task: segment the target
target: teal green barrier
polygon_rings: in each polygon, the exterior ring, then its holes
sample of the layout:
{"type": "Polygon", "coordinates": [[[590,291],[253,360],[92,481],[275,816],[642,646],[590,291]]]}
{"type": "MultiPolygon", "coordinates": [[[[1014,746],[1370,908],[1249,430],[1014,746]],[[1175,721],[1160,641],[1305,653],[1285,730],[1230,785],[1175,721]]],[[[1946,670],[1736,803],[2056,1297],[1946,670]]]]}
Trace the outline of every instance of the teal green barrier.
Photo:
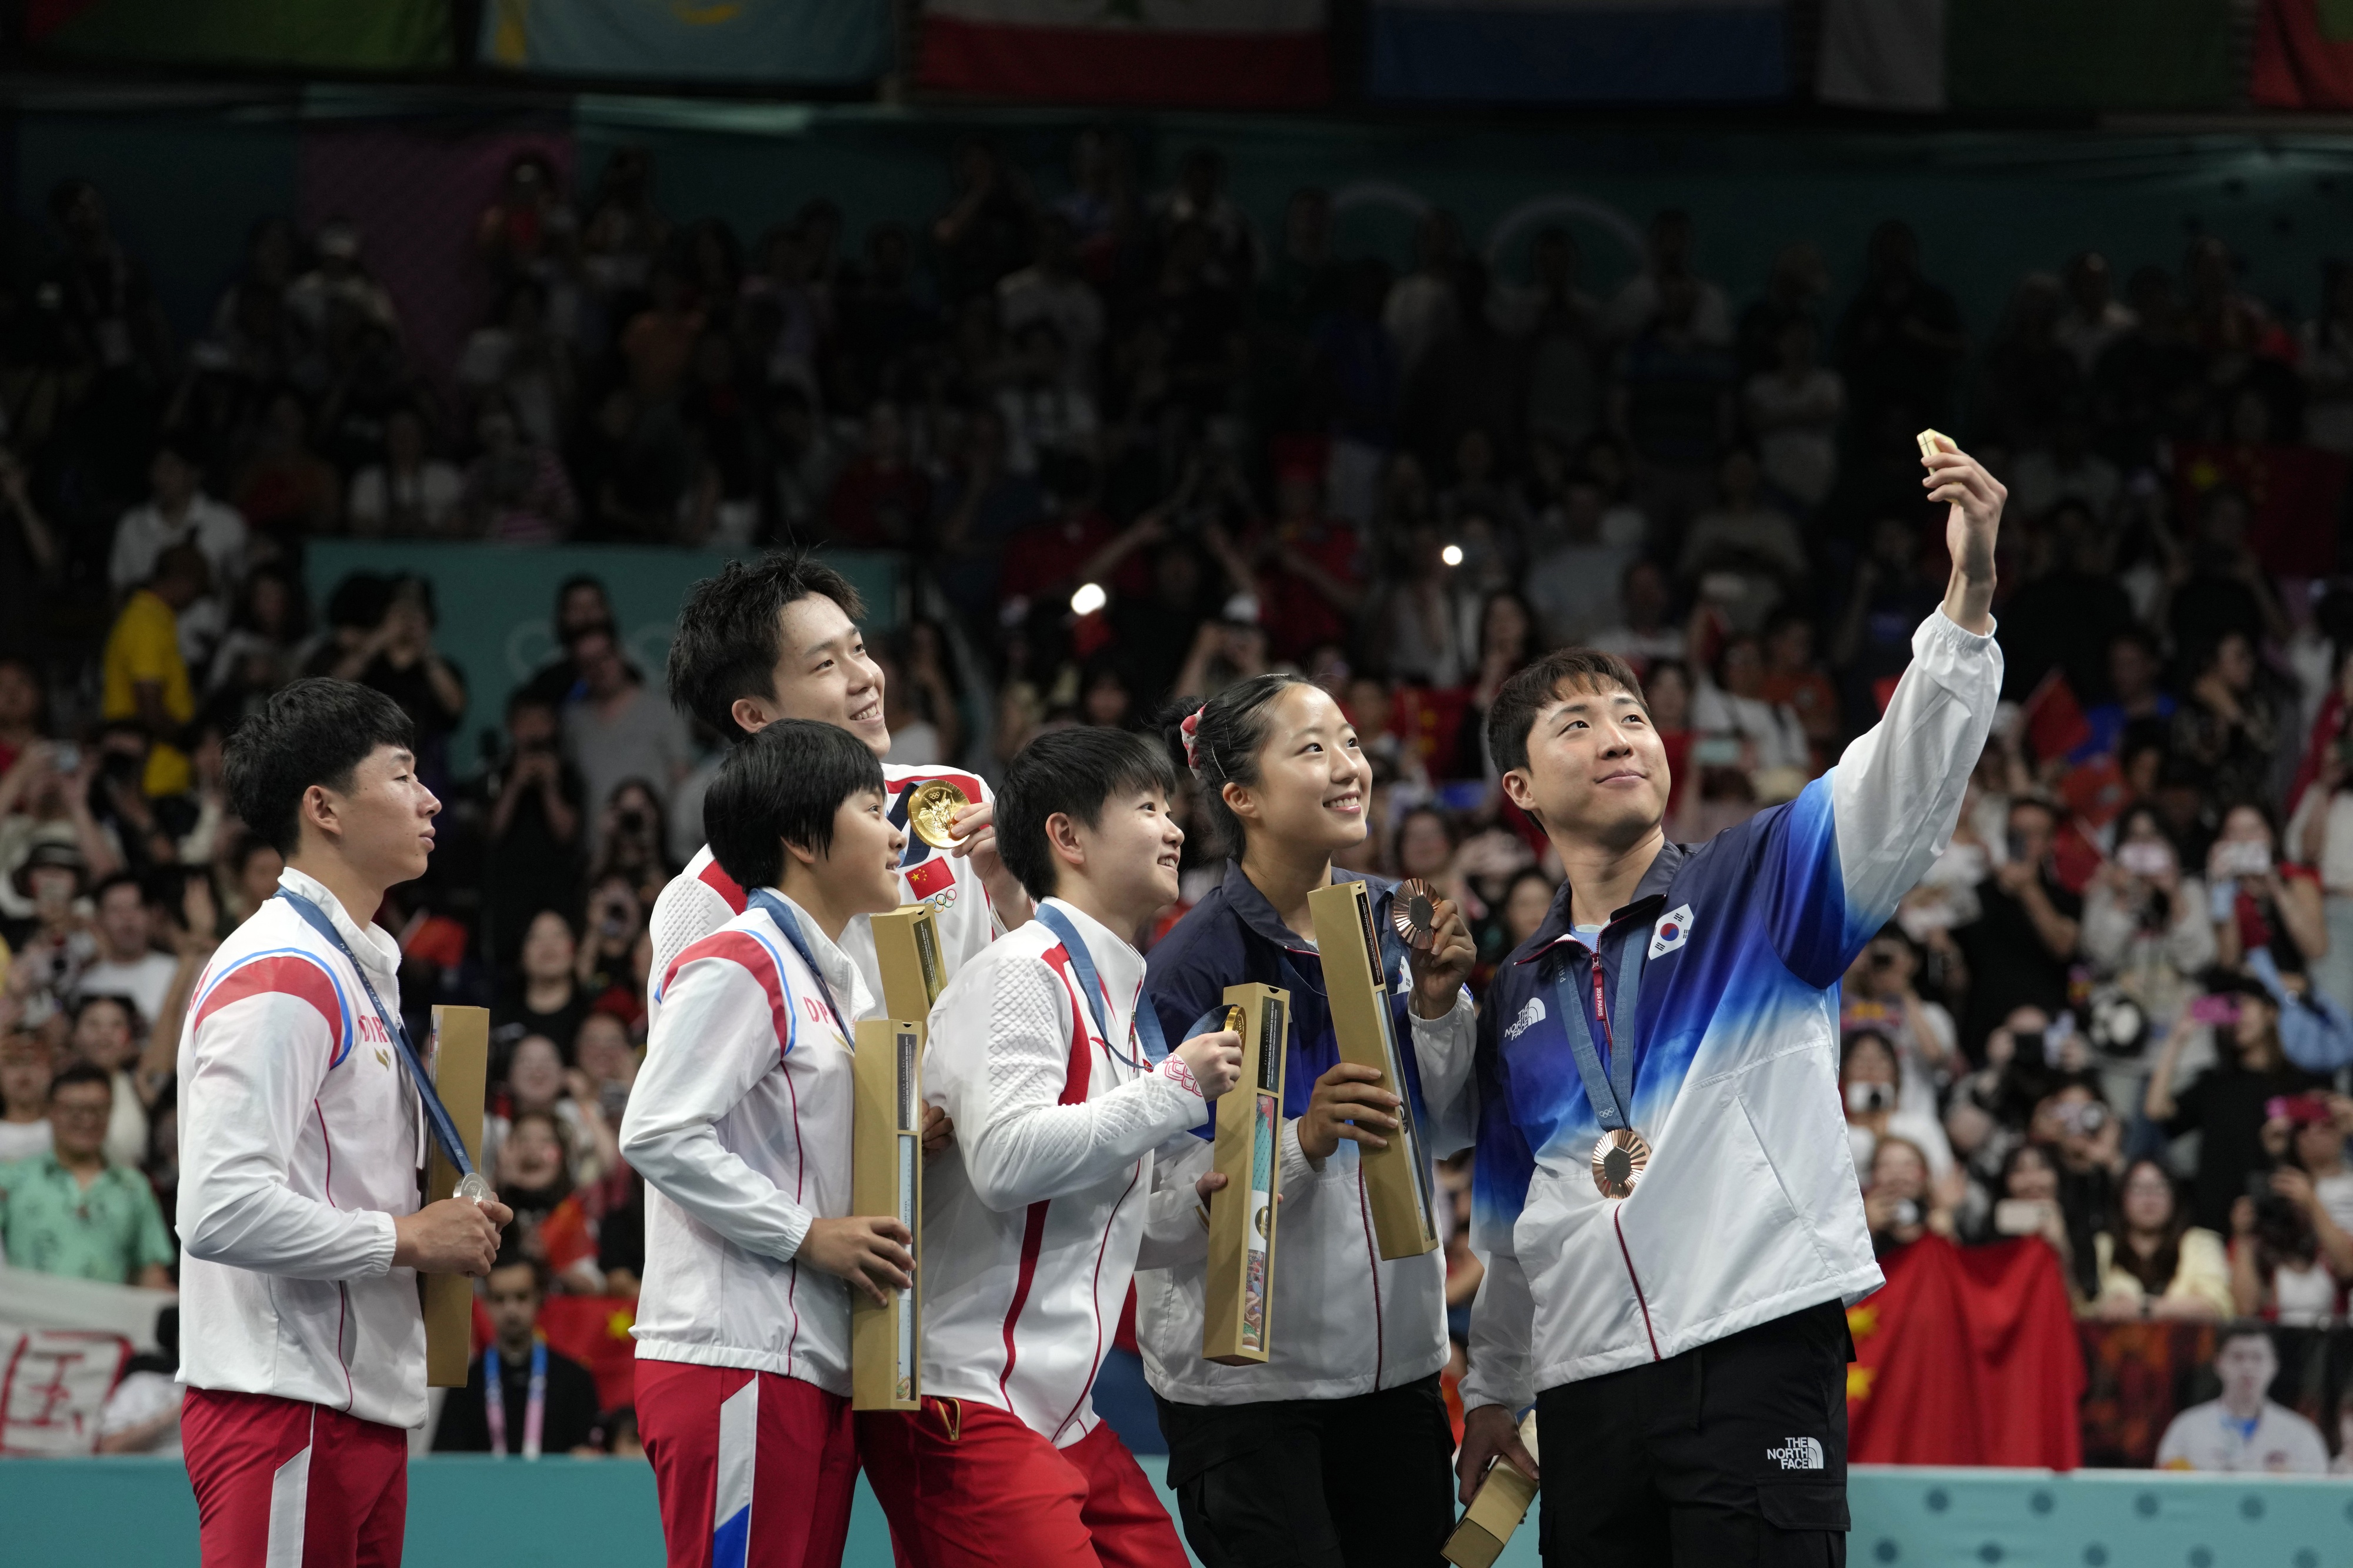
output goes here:
{"type": "MultiPolygon", "coordinates": [[[[2082,1564],[2085,1568],[2341,1568],[2353,1562],[2353,1481],[2119,1471],[1957,1470],[1863,1467],[1852,1473],[1849,1561],[1862,1568],[1982,1568],[1988,1564],[2082,1564]]],[[[412,1464],[406,1558],[412,1563],[482,1562],[508,1568],[648,1568],[663,1555],[651,1469],[636,1462],[435,1458],[412,1464]]],[[[0,1461],[0,1560],[21,1564],[107,1563],[108,1568],[175,1568],[195,1560],[196,1517],[185,1472],[176,1459],[114,1459],[0,1461]]],[[[844,1562],[848,1568],[886,1568],[892,1558],[881,1512],[862,1483],[844,1562]]],[[[1534,1523],[1514,1536],[1500,1568],[1537,1568],[1534,1523]]],[[[1146,1455],[1141,1460],[1157,1483],[1165,1461],[1146,1455]]]]}
{"type": "MultiPolygon", "coordinates": [[[[479,766],[480,732],[501,726],[507,695],[559,654],[551,619],[557,587],[574,575],[592,575],[604,582],[629,656],[659,689],[681,601],[691,584],[715,572],[730,556],[726,552],[619,545],[536,547],[388,541],[320,540],[307,546],[304,574],[315,614],[322,618],[333,586],[353,573],[417,573],[432,582],[438,620],[437,647],[465,674],[470,707],[452,742],[451,768],[464,777],[479,766]]],[[[829,552],[826,559],[849,579],[869,605],[869,630],[889,629],[898,619],[899,564],[896,557],[874,552],[829,552]]]]}

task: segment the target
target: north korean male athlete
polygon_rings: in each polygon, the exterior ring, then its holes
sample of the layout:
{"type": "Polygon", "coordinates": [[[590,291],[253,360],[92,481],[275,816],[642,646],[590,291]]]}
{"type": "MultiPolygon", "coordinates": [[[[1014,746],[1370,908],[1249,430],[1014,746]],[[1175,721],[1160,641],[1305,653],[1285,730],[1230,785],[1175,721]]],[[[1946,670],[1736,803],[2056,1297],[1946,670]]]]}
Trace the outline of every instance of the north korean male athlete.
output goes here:
{"type": "Polygon", "coordinates": [[[1488,742],[1510,798],[1542,825],[1568,874],[1545,923],[1500,966],[1480,1022],[1473,1243],[1487,1263],[1472,1321],[1459,1473],[1466,1498],[1499,1455],[1536,1474],[1513,1427],[1533,1400],[1540,1439],[1544,1553],[1549,1564],[1799,1568],[1843,1563],[1846,1540],[1844,1367],[1852,1353],[1842,1308],[1881,1286],[1837,1095],[1838,979],[1948,837],[1990,725],[2003,671],[1990,610],[2002,487],[1966,455],[1924,439],[1926,495],[1947,506],[1947,595],[1913,636],[1914,657],[1879,723],[1799,796],[1693,847],[1664,839],[1669,766],[1631,670],[1611,656],[1580,648],[1552,653],[1505,682],[1490,712],[1488,742]]]}

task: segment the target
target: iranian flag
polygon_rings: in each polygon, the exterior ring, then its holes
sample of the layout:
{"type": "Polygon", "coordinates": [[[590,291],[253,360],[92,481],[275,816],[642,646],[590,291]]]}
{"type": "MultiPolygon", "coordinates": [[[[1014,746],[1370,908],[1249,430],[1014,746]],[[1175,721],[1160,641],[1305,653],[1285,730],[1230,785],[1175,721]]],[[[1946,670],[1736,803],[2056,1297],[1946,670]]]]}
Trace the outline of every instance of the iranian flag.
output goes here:
{"type": "Polygon", "coordinates": [[[924,88],[1010,99],[1219,107],[1292,107],[1322,104],[1330,99],[1325,0],[931,0],[924,8],[917,81],[924,88]]]}

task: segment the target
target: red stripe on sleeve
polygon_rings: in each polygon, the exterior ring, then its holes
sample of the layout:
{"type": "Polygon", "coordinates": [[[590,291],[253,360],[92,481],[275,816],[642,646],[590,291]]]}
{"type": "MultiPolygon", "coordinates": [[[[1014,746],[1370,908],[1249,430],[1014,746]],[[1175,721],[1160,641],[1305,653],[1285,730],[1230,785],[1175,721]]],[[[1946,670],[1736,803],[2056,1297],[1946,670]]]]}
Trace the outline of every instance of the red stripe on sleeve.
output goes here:
{"type": "Polygon", "coordinates": [[[198,1031],[212,1015],[232,1004],[258,995],[279,993],[311,1005],[324,1021],[332,1043],[341,1046],[344,1025],[343,1007],[332,981],[317,962],[289,953],[259,958],[230,971],[202,1000],[191,1028],[198,1031]]]}
{"type": "Polygon", "coordinates": [[[670,989],[677,974],[689,963],[703,959],[723,959],[743,968],[760,983],[767,995],[774,1026],[780,1047],[791,1038],[790,1000],[770,953],[758,941],[742,931],[723,930],[687,947],[674,962],[661,981],[660,992],[667,1006],[674,1000],[670,989]]]}

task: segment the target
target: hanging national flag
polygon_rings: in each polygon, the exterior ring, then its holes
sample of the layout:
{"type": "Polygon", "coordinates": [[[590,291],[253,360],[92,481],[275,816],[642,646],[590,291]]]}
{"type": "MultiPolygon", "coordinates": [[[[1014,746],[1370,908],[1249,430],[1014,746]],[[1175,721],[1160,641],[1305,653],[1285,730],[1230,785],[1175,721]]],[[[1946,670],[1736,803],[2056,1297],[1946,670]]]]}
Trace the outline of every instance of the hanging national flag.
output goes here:
{"type": "Polygon", "coordinates": [[[2232,0],[1824,0],[1816,93],[1825,102],[1875,109],[1915,110],[2185,110],[2231,108],[2239,91],[2232,0]]]}
{"type": "Polygon", "coordinates": [[[1781,99],[1788,91],[1784,0],[1373,0],[1368,89],[1376,99],[1435,101],[1736,101],[1781,99]]]}
{"type": "Polygon", "coordinates": [[[1330,98],[1324,0],[932,0],[924,6],[917,82],[925,88],[1011,99],[1218,107],[1297,107],[1323,103],[1330,98]]]}
{"type": "Polygon", "coordinates": [[[159,64],[248,65],[383,71],[446,68],[452,63],[448,8],[441,0],[27,0],[22,10],[25,42],[37,54],[159,64]]]}
{"type": "Polygon", "coordinates": [[[2268,107],[2340,110],[2353,108],[2353,6],[2337,0],[2261,0],[2252,63],[2250,92],[2253,103],[2268,107]]]}
{"type": "Polygon", "coordinates": [[[488,0],[482,9],[479,55],[484,64],[522,71],[640,79],[852,84],[872,80],[889,68],[892,27],[886,0],[675,0],[664,5],[635,0],[488,0]]]}

